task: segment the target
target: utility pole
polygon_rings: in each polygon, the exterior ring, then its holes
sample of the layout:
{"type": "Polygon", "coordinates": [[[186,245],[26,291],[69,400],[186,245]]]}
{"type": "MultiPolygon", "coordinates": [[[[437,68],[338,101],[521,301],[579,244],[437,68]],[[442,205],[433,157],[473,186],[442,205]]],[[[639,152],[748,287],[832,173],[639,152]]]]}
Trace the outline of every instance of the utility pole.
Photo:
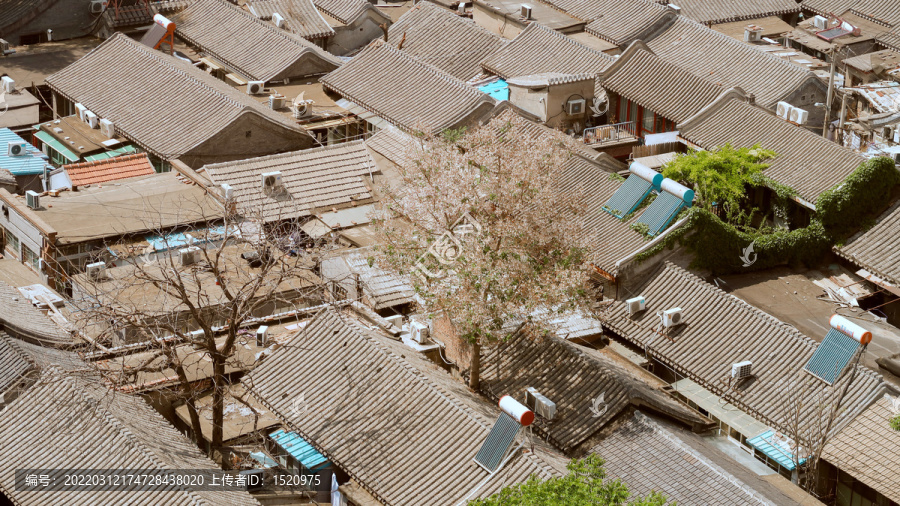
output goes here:
{"type": "Polygon", "coordinates": [[[830,120],[830,110],[833,99],[835,70],[836,64],[836,57],[834,49],[834,45],[832,45],[829,53],[831,57],[830,73],[829,78],[827,96],[825,104],[825,118],[823,128],[823,137],[827,138],[828,132],[828,127],[830,120]]]}
{"type": "Polygon", "coordinates": [[[842,95],[841,107],[840,116],[839,126],[837,130],[835,139],[839,144],[843,145],[843,130],[846,119],[847,109],[847,98],[848,92],[844,91],[842,95]]]}

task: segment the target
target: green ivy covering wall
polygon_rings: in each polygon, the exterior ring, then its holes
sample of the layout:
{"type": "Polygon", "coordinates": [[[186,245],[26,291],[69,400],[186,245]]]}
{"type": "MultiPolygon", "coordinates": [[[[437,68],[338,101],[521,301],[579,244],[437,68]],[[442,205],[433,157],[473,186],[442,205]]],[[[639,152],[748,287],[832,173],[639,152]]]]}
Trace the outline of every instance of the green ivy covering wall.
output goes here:
{"type": "MultiPolygon", "coordinates": [[[[689,209],[687,223],[679,229],[671,232],[662,242],[637,256],[636,261],[644,261],[666,248],[673,248],[678,242],[695,255],[692,267],[707,269],[717,275],[765,269],[782,264],[813,264],[822,259],[836,242],[841,241],[856,231],[868,216],[887,207],[894,189],[900,182],[900,174],[890,158],[874,158],[864,163],[840,184],[820,195],[816,202],[817,215],[807,227],[791,231],[779,230],[768,232],[741,231],[704,209],[697,207],[689,209]]],[[[790,190],[782,187],[778,193],[788,195],[790,190]]]]}

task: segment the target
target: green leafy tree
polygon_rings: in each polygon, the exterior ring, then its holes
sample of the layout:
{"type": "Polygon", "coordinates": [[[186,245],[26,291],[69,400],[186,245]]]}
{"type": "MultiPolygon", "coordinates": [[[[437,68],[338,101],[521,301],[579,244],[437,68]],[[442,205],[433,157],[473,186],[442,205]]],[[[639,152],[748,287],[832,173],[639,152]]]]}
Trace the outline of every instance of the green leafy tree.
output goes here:
{"type": "Polygon", "coordinates": [[[596,455],[589,455],[583,459],[571,461],[567,466],[569,473],[562,477],[556,477],[543,481],[533,476],[523,483],[512,485],[487,498],[468,502],[469,506],[542,506],[546,505],[585,506],[617,506],[621,505],[638,506],[660,506],[666,503],[665,497],[658,493],[652,493],[644,497],[631,498],[627,486],[619,480],[606,480],[606,472],[603,467],[604,460],[596,455]]]}
{"type": "Polygon", "coordinates": [[[770,166],[763,161],[774,158],[776,154],[757,145],[750,148],[735,148],[728,144],[712,151],[695,151],[675,158],[663,167],[663,175],[671,179],[687,183],[693,187],[698,196],[698,204],[711,212],[714,202],[725,210],[727,221],[733,222],[741,215],[740,202],[746,194],[746,186],[759,186],[765,181],[761,177],[762,171],[770,166]]]}

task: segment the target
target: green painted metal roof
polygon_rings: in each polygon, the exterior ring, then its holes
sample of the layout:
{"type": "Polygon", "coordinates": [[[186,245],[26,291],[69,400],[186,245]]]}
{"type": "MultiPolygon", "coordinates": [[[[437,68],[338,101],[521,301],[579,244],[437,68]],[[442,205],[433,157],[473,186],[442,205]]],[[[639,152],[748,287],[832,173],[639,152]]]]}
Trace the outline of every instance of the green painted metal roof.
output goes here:
{"type": "Polygon", "coordinates": [[[137,152],[137,148],[134,146],[129,144],[110,150],[83,157],[87,161],[96,161],[110,158],[123,155],[137,152]]]}
{"type": "Polygon", "coordinates": [[[54,138],[53,136],[46,132],[42,131],[36,131],[34,136],[58,152],[64,157],[71,162],[77,162],[80,158],[78,155],[69,149],[62,143],[54,138]]]}

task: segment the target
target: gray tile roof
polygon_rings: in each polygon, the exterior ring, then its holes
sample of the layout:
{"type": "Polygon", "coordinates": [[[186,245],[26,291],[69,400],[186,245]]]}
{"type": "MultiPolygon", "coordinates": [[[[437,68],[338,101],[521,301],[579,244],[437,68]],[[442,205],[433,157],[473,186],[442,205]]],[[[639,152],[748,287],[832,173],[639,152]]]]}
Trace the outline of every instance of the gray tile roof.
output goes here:
{"type": "Polygon", "coordinates": [[[611,174],[588,162],[573,156],[567,163],[563,183],[575,191],[582,191],[586,202],[584,232],[588,234],[592,250],[589,255],[590,263],[615,276],[617,275],[617,262],[646,245],[643,236],[630,229],[630,224],[637,220],[636,216],[624,223],[601,209],[622,183],[611,179],[611,174]]]}
{"type": "Polygon", "coordinates": [[[386,15],[379,10],[371,3],[366,0],[313,0],[317,8],[341,22],[348,25],[353,23],[361,16],[370,11],[377,16],[382,18],[386,22],[390,22],[390,17],[386,15]]]}
{"type": "Polygon", "coordinates": [[[2,399],[3,395],[9,388],[13,386],[29,372],[33,370],[35,366],[28,356],[20,351],[15,345],[14,338],[10,337],[4,332],[0,331],[0,399],[2,399]]]}
{"type": "Polygon", "coordinates": [[[680,0],[677,4],[681,9],[681,15],[701,23],[714,24],[745,20],[751,23],[753,19],[771,16],[781,16],[800,12],[800,5],[794,0],[680,0]]]}
{"type": "Polygon", "coordinates": [[[851,6],[851,10],[858,15],[882,25],[893,27],[900,25],[900,7],[895,0],[859,0],[851,6]]]}
{"type": "Polygon", "coordinates": [[[648,46],[661,58],[677,65],[701,78],[728,87],[740,87],[744,90],[755,95],[756,101],[765,107],[774,109],[776,103],[808,83],[815,83],[825,90],[825,86],[812,72],[770,54],[758,50],[742,42],[708,28],[684,17],[679,17],[675,23],[661,34],[648,42],[648,46]]]}
{"type": "Polygon", "coordinates": [[[381,129],[374,135],[370,137],[365,141],[368,148],[386,158],[397,165],[401,165],[406,162],[409,147],[408,143],[413,141],[413,138],[399,130],[395,129],[381,129]]]}
{"type": "Polygon", "coordinates": [[[373,197],[364,179],[377,170],[373,160],[362,141],[354,141],[329,146],[204,166],[211,179],[217,184],[227,183],[232,186],[235,200],[239,212],[250,213],[260,213],[266,221],[276,221],[308,215],[320,208],[346,207],[351,205],[370,203],[373,197]],[[261,183],[261,173],[280,171],[287,195],[265,195],[261,183]]]}
{"type": "MultiPolygon", "coordinates": [[[[847,372],[831,388],[802,370],[817,347],[817,343],[793,327],[782,322],[736,297],[725,293],[682,268],[666,262],[641,286],[631,291],[646,298],[648,309],[629,318],[625,302],[619,301],[613,304],[607,316],[606,325],[626,340],[646,350],[647,354],[683,376],[687,377],[761,421],[779,430],[788,431],[787,417],[792,409],[798,409],[797,405],[789,401],[789,392],[801,385],[808,385],[809,398],[841,390],[854,375],[847,372]],[[686,324],[675,327],[667,337],[655,331],[660,324],[656,312],[676,307],[682,308],[686,324]],[[752,361],[753,381],[741,383],[737,394],[731,391],[728,382],[732,364],[745,360],[752,361]]],[[[850,420],[883,392],[885,387],[881,376],[859,365],[858,370],[844,398],[836,427],[850,420]]],[[[799,408],[802,424],[817,416],[815,403],[805,400],[799,408]]]]}
{"type": "MultiPolygon", "coordinates": [[[[274,353],[243,380],[255,397],[330,460],[344,470],[384,503],[398,505],[457,504],[489,476],[473,459],[500,411],[476,397],[439,367],[398,342],[364,328],[350,317],[326,310],[320,313],[286,346],[274,353]],[[291,409],[300,394],[310,410],[291,409]]],[[[533,474],[545,479],[558,473],[551,454],[541,451],[517,454],[506,466],[475,493],[473,497],[485,497],[510,484],[523,481],[533,474]]]]}
{"type": "Polygon", "coordinates": [[[825,16],[827,17],[829,13],[841,14],[848,10],[853,5],[860,0],[802,0],[801,5],[803,9],[812,11],[816,14],[825,16]]]}
{"type": "Polygon", "coordinates": [[[672,23],[677,16],[675,12],[665,6],[650,0],[598,0],[587,2],[580,0],[549,0],[552,5],[588,22],[585,31],[609,42],[623,46],[637,39],[647,39],[653,33],[672,23]]]}
{"type": "Polygon", "coordinates": [[[878,35],[878,41],[887,47],[895,50],[900,52],[900,23],[898,26],[891,31],[878,35]]]}
{"type": "Polygon", "coordinates": [[[426,2],[421,2],[408,11],[394,24],[390,27],[388,42],[396,47],[402,42],[402,50],[462,80],[467,80],[481,73],[480,62],[497,51],[505,44],[501,37],[478,26],[473,22],[439,6],[426,2]]]}
{"type": "Polygon", "coordinates": [[[158,4],[157,9],[175,22],[177,36],[224,63],[250,80],[269,81],[326,73],[340,66],[341,61],[326,51],[302,38],[278,29],[224,0],[193,0],[184,8],[172,13],[167,13],[167,3],[158,4]]]}
{"type": "Polygon", "coordinates": [[[900,475],[897,471],[900,466],[900,439],[897,432],[890,427],[889,420],[899,414],[893,406],[895,396],[880,398],[840,431],[825,447],[823,454],[824,459],[894,502],[900,502],[900,475]]]}
{"type": "Polygon", "coordinates": [[[495,54],[482,62],[482,67],[487,71],[500,76],[505,79],[528,75],[552,72],[571,74],[588,73],[594,75],[599,74],[615,61],[613,57],[594,50],[564,35],[536,23],[532,23],[512,41],[495,54]]]}
{"type": "Polygon", "coordinates": [[[187,63],[142,45],[118,32],[82,58],[46,79],[51,88],[74,102],[80,102],[99,116],[113,121],[117,130],[152,153],[166,159],[177,157],[215,136],[228,126],[251,120],[268,124],[283,131],[285,136],[308,139],[310,145],[313,140],[291,121],[217,79],[187,63]]]}
{"type": "Polygon", "coordinates": [[[18,338],[42,345],[58,347],[68,347],[74,345],[74,337],[72,332],[61,327],[33,305],[30,300],[15,288],[0,281],[0,324],[7,333],[18,338]]]}
{"type": "Polygon", "coordinates": [[[835,247],[836,253],[895,285],[900,285],[900,201],[879,217],[876,224],[871,228],[857,234],[847,241],[845,245],[840,247],[835,247]]]}
{"type": "MultiPolygon", "coordinates": [[[[376,310],[384,309],[414,302],[415,293],[412,287],[399,276],[394,273],[386,271],[374,265],[369,264],[369,257],[374,255],[368,248],[354,248],[334,255],[345,263],[349,271],[355,278],[361,286],[368,303],[376,310]]],[[[323,263],[328,260],[323,259],[323,263]]]]}
{"type": "Polygon", "coordinates": [[[568,453],[599,431],[630,405],[643,405],[691,425],[702,425],[710,422],[697,413],[651,385],[634,371],[605,354],[591,353],[577,345],[552,335],[541,337],[521,327],[507,339],[484,349],[482,360],[482,392],[494,401],[506,394],[520,400],[525,398],[526,388],[532,387],[555,403],[557,407],[556,417],[550,422],[538,416],[536,427],[556,446],[568,453]],[[594,401],[601,396],[604,409],[599,417],[594,410],[594,401]]]}
{"type": "Polygon", "coordinates": [[[900,52],[889,49],[863,54],[842,60],[843,64],[863,72],[873,72],[873,57],[878,61],[887,66],[896,68],[900,63],[900,52]]]}
{"type": "Polygon", "coordinates": [[[802,199],[814,204],[818,195],[844,180],[850,174],[865,160],[862,156],[805,129],[791,124],[777,117],[772,113],[729,94],[724,94],[717,101],[699,114],[678,126],[681,136],[702,147],[708,149],[728,143],[738,147],[749,147],[758,143],[764,148],[773,150],[777,155],[764,174],[780,183],[794,188],[802,199]]]}
{"type": "Polygon", "coordinates": [[[611,478],[617,478],[626,483],[632,496],[642,496],[654,491],[664,494],[669,504],[705,506],[710,505],[767,505],[772,504],[768,499],[710,460],[669,431],[641,413],[637,412],[590,451],[605,459],[605,468],[611,478]]]}
{"type": "Polygon", "coordinates": [[[691,117],[713,101],[724,91],[721,85],[717,85],[702,79],[683,69],[658,57],[641,42],[637,40],[601,75],[601,82],[604,88],[620,95],[675,122],[681,122],[691,117]]]}
{"type": "MultiPolygon", "coordinates": [[[[0,488],[10,493],[15,504],[42,506],[48,504],[92,505],[121,503],[124,493],[115,491],[55,492],[14,490],[15,468],[69,469],[216,469],[216,464],[201,454],[199,450],[141,398],[120,393],[113,393],[94,381],[73,376],[53,367],[44,371],[38,382],[20,395],[0,413],[0,465],[0,488]]],[[[129,502],[136,504],[202,505],[251,505],[258,504],[247,492],[201,491],[189,486],[177,491],[156,491],[128,493],[129,502]]]]}
{"type": "Polygon", "coordinates": [[[468,85],[464,82],[380,40],[375,40],[350,61],[321,79],[324,86],[357,105],[405,130],[411,131],[426,128],[438,131],[463,125],[486,116],[495,107],[495,101],[486,94],[468,85]]]}
{"type": "Polygon", "coordinates": [[[334,35],[334,30],[322,16],[316,8],[312,0],[257,0],[247,3],[247,6],[254,15],[263,20],[271,21],[274,13],[278,13],[285,21],[283,29],[307,39],[317,39],[334,35]]]}

